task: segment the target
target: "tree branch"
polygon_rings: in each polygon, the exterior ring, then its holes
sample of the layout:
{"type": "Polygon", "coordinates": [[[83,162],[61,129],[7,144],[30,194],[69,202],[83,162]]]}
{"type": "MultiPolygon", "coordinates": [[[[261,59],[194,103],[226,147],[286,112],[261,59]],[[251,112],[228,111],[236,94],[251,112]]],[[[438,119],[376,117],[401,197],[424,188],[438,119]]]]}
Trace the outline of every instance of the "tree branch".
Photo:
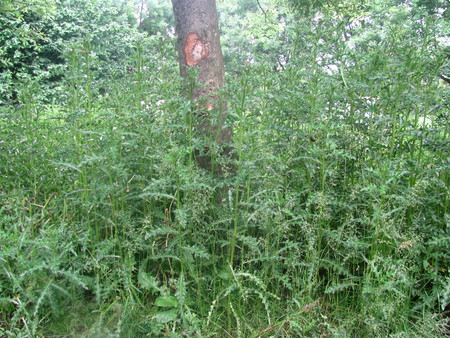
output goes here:
{"type": "Polygon", "coordinates": [[[259,1],[260,0],[256,0],[257,3],[259,8],[260,8],[263,13],[265,17],[265,20],[271,22],[272,24],[271,20],[268,20],[266,11],[263,9],[259,1]]]}

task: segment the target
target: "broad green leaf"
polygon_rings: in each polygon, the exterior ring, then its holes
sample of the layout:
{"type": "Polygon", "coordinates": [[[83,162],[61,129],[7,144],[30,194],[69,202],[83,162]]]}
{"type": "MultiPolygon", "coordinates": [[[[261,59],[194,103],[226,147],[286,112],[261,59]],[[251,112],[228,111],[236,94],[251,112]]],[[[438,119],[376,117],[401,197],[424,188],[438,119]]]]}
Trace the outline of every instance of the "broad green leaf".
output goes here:
{"type": "Polygon", "coordinates": [[[161,307],[177,307],[178,305],[178,301],[176,297],[172,296],[159,296],[155,301],[155,305],[161,307]]]}
{"type": "Polygon", "coordinates": [[[158,322],[161,323],[166,323],[175,320],[177,317],[177,309],[172,309],[170,310],[157,312],[153,318],[158,322]]]}

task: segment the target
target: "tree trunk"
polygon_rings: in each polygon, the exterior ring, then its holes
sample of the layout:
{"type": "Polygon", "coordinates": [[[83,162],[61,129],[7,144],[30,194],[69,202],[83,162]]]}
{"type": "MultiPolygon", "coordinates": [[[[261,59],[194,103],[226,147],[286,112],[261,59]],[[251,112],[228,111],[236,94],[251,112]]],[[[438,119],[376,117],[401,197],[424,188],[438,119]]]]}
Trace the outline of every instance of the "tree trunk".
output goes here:
{"type": "Polygon", "coordinates": [[[199,134],[210,140],[219,147],[211,147],[210,144],[205,144],[202,149],[197,150],[197,160],[200,166],[216,175],[221,176],[226,168],[219,165],[214,165],[214,159],[220,154],[229,154],[232,134],[232,128],[225,125],[226,111],[226,104],[220,96],[219,91],[224,85],[224,65],[220,42],[218,23],[218,18],[215,0],[172,0],[173,9],[178,39],[177,47],[178,51],[181,76],[189,82],[191,71],[195,68],[197,75],[191,90],[187,94],[192,101],[196,102],[198,122],[196,129],[199,134]],[[219,148],[217,152],[211,148],[219,148]]]}

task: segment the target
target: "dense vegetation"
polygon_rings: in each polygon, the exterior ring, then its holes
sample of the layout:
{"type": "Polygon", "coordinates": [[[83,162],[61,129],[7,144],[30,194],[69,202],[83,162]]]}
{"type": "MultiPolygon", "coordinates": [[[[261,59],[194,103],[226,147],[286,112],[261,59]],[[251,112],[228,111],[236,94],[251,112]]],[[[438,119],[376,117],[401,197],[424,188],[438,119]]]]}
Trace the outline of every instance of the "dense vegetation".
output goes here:
{"type": "MultiPolygon", "coordinates": [[[[170,1],[78,0],[1,1],[0,7],[0,336],[153,336],[285,337],[308,336],[442,336],[449,334],[450,270],[450,86],[438,76],[449,78],[449,2],[424,0],[328,1],[236,0],[218,1],[228,84],[224,90],[234,131],[235,170],[220,178],[197,167],[194,150],[206,142],[212,149],[215,143],[196,132],[196,106],[179,94],[186,89],[178,74],[170,1]]],[[[230,159],[214,158],[219,163],[230,159]]]]}

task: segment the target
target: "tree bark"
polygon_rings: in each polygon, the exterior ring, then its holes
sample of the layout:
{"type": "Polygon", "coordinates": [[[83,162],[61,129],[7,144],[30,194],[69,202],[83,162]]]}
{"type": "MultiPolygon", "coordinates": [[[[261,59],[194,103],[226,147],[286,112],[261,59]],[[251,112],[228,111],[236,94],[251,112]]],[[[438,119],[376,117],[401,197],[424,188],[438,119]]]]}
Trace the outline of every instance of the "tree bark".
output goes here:
{"type": "Polygon", "coordinates": [[[197,150],[197,161],[201,167],[221,177],[225,169],[223,166],[215,166],[213,159],[218,155],[229,154],[231,150],[229,146],[232,136],[232,129],[225,124],[227,106],[219,92],[221,87],[225,85],[223,56],[221,49],[218,22],[218,17],[215,0],[172,0],[173,9],[178,39],[177,47],[178,51],[181,76],[189,82],[191,71],[195,69],[197,75],[192,89],[187,94],[189,98],[196,103],[199,121],[196,127],[198,133],[213,141],[218,147],[217,153],[207,144],[201,149],[197,150]]]}

